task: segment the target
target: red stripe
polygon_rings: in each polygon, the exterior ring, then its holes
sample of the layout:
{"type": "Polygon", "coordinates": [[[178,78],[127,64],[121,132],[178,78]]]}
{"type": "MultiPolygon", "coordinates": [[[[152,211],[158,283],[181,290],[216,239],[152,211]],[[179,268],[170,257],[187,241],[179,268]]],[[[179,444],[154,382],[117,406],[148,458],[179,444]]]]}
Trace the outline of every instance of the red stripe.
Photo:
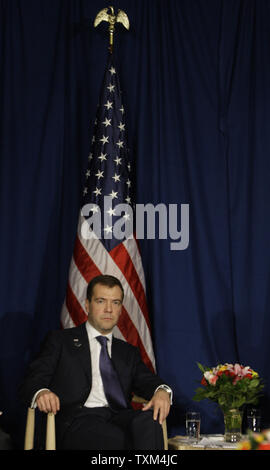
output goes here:
{"type": "Polygon", "coordinates": [[[101,272],[93,261],[89,256],[87,252],[82,244],[80,240],[77,235],[75,242],[73,257],[75,262],[82,276],[83,276],[87,283],[89,283],[91,279],[95,277],[96,276],[101,274],[101,272]]]}
{"type": "Polygon", "coordinates": [[[86,321],[87,320],[87,316],[77,299],[72,290],[69,283],[68,283],[67,287],[66,298],[66,305],[70,315],[75,325],[77,326],[86,321]]]}
{"type": "Polygon", "coordinates": [[[123,244],[119,244],[109,253],[124,275],[128,282],[130,286],[144,316],[149,329],[150,331],[150,324],[146,299],[145,293],[139,277],[137,272],[133,264],[128,252],[123,244]]]}
{"type": "Polygon", "coordinates": [[[155,372],[151,361],[146,351],[138,332],[126,310],[123,306],[122,308],[122,312],[118,321],[117,325],[122,334],[130,344],[138,347],[140,351],[143,362],[145,363],[152,372],[155,372]]]}

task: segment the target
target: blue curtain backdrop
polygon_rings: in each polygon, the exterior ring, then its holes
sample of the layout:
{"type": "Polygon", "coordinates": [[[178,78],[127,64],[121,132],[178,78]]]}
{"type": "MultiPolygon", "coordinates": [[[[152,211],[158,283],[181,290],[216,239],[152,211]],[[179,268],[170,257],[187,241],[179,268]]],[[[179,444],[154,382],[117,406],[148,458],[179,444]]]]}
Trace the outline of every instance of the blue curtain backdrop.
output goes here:
{"type": "MultiPolygon", "coordinates": [[[[262,404],[265,426],[269,426],[270,359],[270,219],[269,214],[270,180],[270,1],[263,0],[115,0],[114,7],[126,10],[132,26],[129,33],[119,27],[116,37],[115,54],[125,103],[130,145],[136,164],[137,203],[190,204],[190,244],[185,251],[170,251],[170,240],[143,240],[141,244],[158,372],[174,389],[174,403],[168,422],[170,436],[184,432],[184,414],[187,409],[199,410],[202,415],[202,433],[223,432],[222,416],[214,406],[205,402],[195,403],[192,398],[200,377],[195,361],[211,366],[219,362],[239,362],[257,369],[267,384],[262,404]]],[[[60,327],[60,312],[64,298],[80,203],[97,102],[107,57],[107,25],[95,30],[92,25],[97,12],[106,6],[102,0],[0,0],[0,136],[1,142],[0,207],[0,410],[4,411],[0,425],[12,435],[16,446],[22,445],[25,413],[17,399],[17,388],[26,367],[48,330],[60,327]]]]}

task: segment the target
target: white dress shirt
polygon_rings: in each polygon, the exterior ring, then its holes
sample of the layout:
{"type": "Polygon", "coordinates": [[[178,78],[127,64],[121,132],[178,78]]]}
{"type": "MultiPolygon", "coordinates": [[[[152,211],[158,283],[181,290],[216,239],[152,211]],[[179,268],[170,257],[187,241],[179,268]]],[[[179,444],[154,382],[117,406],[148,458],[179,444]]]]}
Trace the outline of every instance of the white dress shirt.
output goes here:
{"type": "MultiPolygon", "coordinates": [[[[100,372],[99,363],[100,353],[101,349],[101,345],[96,337],[101,335],[87,320],[86,324],[86,328],[88,336],[90,348],[91,359],[92,381],[92,385],[90,393],[84,405],[86,407],[101,407],[108,406],[107,400],[105,396],[104,389],[100,372]]],[[[111,358],[112,338],[112,332],[107,335],[105,335],[108,339],[107,343],[108,353],[111,358]]]]}

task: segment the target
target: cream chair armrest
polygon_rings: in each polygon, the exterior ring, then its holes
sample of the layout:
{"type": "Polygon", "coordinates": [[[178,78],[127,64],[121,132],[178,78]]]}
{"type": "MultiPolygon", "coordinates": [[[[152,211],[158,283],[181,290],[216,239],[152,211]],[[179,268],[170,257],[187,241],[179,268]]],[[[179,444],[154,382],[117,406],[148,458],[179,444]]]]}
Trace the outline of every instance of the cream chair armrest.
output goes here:
{"type": "Polygon", "coordinates": [[[55,450],[56,448],[55,426],[55,415],[51,412],[50,411],[47,415],[47,420],[46,439],[46,445],[45,449],[48,450],[55,450]]]}
{"type": "Polygon", "coordinates": [[[24,446],[24,450],[32,450],[34,445],[34,439],[35,419],[35,409],[33,408],[28,408],[26,425],[25,438],[24,446]]]}
{"type": "Polygon", "coordinates": [[[149,401],[144,398],[140,397],[136,395],[133,395],[132,400],[135,403],[145,404],[149,401]]]}
{"type": "MultiPolygon", "coordinates": [[[[34,447],[34,441],[35,419],[35,408],[28,408],[25,435],[24,450],[32,450],[34,447]]],[[[47,416],[46,439],[45,450],[56,450],[55,424],[55,417],[53,413],[48,413],[47,416]]]]}
{"type": "Polygon", "coordinates": [[[162,424],[163,435],[164,441],[164,450],[168,450],[168,442],[167,425],[166,420],[164,420],[162,424]]]}

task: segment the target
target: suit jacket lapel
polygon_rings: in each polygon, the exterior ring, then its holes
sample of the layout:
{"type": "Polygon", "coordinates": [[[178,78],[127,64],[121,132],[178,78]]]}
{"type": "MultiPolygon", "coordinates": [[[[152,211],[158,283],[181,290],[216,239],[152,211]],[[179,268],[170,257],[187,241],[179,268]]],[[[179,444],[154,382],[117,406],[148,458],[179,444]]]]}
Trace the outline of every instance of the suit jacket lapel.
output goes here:
{"type": "Polygon", "coordinates": [[[89,383],[91,388],[92,379],[91,368],[91,356],[88,336],[87,333],[85,323],[76,328],[71,330],[71,336],[70,340],[71,342],[71,346],[73,353],[80,363],[80,364],[84,370],[87,377],[89,383]]]}

